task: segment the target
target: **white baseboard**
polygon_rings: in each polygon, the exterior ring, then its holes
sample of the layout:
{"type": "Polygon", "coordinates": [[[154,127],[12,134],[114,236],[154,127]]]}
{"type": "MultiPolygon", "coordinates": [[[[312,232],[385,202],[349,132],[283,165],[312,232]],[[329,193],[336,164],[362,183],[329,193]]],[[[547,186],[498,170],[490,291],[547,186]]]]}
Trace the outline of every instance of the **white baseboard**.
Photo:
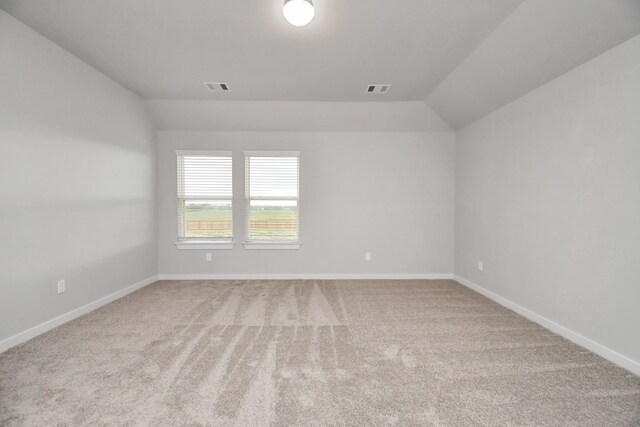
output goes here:
{"type": "Polygon", "coordinates": [[[454,280],[467,287],[489,298],[499,304],[515,312],[561,336],[595,353],[617,365],[622,367],[637,375],[640,375],[640,363],[610,349],[565,327],[534,312],[515,303],[460,276],[454,275],[454,280]]]}
{"type": "Polygon", "coordinates": [[[319,274],[159,274],[159,280],[378,280],[382,279],[387,280],[436,280],[453,279],[453,274],[442,273],[442,274],[423,273],[411,274],[328,274],[323,273],[319,274]]]}
{"type": "Polygon", "coordinates": [[[33,327],[27,330],[0,341],[0,353],[29,340],[54,328],[83,315],[93,311],[98,308],[123,297],[158,280],[158,275],[143,280],[99,299],[33,327]]]}

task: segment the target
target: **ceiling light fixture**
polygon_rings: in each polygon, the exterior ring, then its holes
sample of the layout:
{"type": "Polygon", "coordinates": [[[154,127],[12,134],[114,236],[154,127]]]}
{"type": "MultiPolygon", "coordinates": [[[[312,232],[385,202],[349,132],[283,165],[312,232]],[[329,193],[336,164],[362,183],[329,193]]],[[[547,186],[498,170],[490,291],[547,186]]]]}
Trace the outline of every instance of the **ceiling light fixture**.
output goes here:
{"type": "Polygon", "coordinates": [[[315,14],[312,0],[285,0],[283,11],[285,17],[288,22],[295,26],[306,26],[313,18],[315,14]]]}

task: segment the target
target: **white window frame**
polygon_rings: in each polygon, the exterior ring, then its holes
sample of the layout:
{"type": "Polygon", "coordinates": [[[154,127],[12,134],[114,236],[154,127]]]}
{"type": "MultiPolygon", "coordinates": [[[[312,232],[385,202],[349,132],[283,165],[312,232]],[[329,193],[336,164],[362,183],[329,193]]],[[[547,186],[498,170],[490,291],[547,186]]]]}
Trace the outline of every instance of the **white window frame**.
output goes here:
{"type": "Polygon", "coordinates": [[[300,194],[300,151],[244,151],[245,169],[244,173],[245,177],[245,216],[244,220],[245,228],[245,237],[244,248],[250,250],[296,250],[301,247],[300,226],[301,205],[300,194]],[[297,193],[297,197],[257,197],[250,198],[249,191],[249,176],[250,172],[247,167],[250,157],[296,157],[298,161],[297,182],[298,186],[297,193]],[[297,222],[296,226],[298,238],[297,240],[249,240],[248,235],[249,231],[248,226],[251,200],[295,200],[297,203],[297,222]]]}
{"type": "MultiPolygon", "coordinates": [[[[187,250],[229,250],[234,248],[233,231],[231,238],[216,238],[180,237],[180,230],[176,230],[178,235],[175,243],[176,249],[187,250]]],[[[178,169],[178,157],[184,156],[230,157],[232,165],[232,193],[230,198],[232,206],[232,225],[233,223],[233,158],[232,151],[198,150],[175,150],[176,160],[176,166],[178,169]]],[[[185,201],[189,198],[180,196],[178,187],[176,193],[177,199],[176,222],[177,226],[180,216],[178,211],[182,209],[182,220],[184,223],[186,216],[184,212],[185,201]]],[[[211,197],[198,197],[198,200],[229,200],[229,198],[211,197]]],[[[176,170],[176,184],[181,177],[180,170],[176,170]]],[[[186,224],[179,225],[184,232],[186,224]]]]}

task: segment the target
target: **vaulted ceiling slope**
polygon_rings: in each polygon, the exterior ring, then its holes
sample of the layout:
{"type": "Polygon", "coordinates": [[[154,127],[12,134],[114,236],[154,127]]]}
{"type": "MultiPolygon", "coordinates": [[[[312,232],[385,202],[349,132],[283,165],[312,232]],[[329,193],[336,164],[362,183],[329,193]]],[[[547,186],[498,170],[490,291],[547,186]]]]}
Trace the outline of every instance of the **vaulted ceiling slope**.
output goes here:
{"type": "Polygon", "coordinates": [[[308,26],[299,28],[288,24],[282,14],[283,0],[0,0],[0,7],[57,44],[145,98],[183,99],[317,101],[421,101],[519,5],[522,0],[405,0],[401,2],[385,0],[314,0],[316,15],[308,26]],[[232,88],[230,93],[209,93],[203,85],[204,81],[225,82],[232,88]],[[387,95],[366,95],[366,86],[371,83],[393,84],[387,95]]]}
{"type": "Polygon", "coordinates": [[[470,55],[426,98],[427,103],[450,124],[455,128],[461,128],[484,116],[606,51],[640,33],[640,0],[526,0],[470,55]]]}
{"type": "MultiPolygon", "coordinates": [[[[298,28],[287,24],[282,15],[283,0],[140,0],[115,2],[111,0],[0,0],[0,7],[40,33],[146,99],[246,101],[257,113],[267,107],[251,103],[257,101],[304,101],[342,102],[351,101],[368,126],[379,111],[360,103],[372,101],[426,101],[431,117],[434,111],[455,128],[461,128],[624,41],[640,33],[640,0],[407,0],[400,2],[385,0],[314,0],[317,15],[307,27],[298,28]],[[206,81],[225,81],[232,89],[227,93],[209,93],[202,83],[206,81]],[[391,91],[383,96],[364,93],[369,83],[392,84],[391,91]]],[[[181,115],[199,105],[205,110],[222,108],[211,103],[148,102],[164,123],[170,114],[181,115]]],[[[392,107],[393,112],[421,110],[411,103],[392,107]]],[[[414,128],[433,127],[435,122],[431,118],[425,121],[412,121],[414,128]]]]}

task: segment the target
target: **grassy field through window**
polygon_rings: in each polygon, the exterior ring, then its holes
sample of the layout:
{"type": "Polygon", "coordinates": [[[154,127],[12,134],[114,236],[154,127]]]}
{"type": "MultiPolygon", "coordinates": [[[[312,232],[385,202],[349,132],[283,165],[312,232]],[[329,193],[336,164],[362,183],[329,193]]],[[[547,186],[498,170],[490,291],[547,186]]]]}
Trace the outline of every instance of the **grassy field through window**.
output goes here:
{"type": "Polygon", "coordinates": [[[185,237],[192,237],[231,238],[233,234],[232,207],[231,202],[187,202],[185,206],[185,237]]]}
{"type": "Polygon", "coordinates": [[[252,205],[249,214],[249,231],[248,236],[250,240],[297,240],[298,206],[258,206],[252,205]]]}
{"type": "MultiPolygon", "coordinates": [[[[186,237],[232,238],[233,234],[233,218],[231,202],[187,202],[185,208],[186,237]]],[[[297,240],[298,206],[251,206],[249,214],[249,238],[253,240],[297,240]]]]}

